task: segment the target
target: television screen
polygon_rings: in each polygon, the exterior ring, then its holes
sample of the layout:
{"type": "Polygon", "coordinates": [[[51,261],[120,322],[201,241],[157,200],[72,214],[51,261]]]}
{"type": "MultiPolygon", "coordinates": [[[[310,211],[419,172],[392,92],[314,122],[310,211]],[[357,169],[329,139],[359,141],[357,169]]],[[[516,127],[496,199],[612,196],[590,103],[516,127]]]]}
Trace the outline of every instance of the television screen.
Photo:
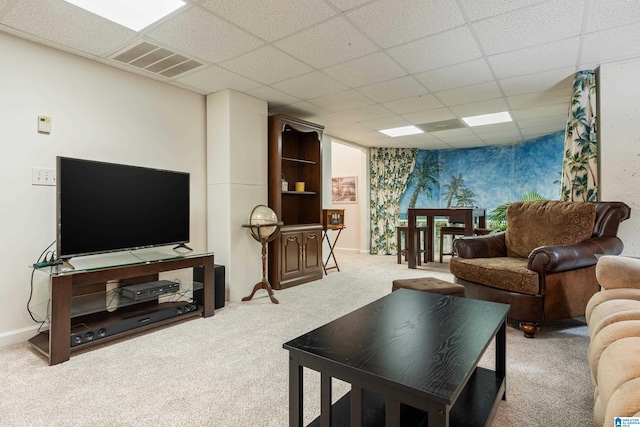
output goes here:
{"type": "Polygon", "coordinates": [[[57,161],[57,258],[66,259],[76,256],[173,244],[182,244],[189,241],[190,193],[190,177],[188,173],[77,159],[58,156],[57,161]]]}

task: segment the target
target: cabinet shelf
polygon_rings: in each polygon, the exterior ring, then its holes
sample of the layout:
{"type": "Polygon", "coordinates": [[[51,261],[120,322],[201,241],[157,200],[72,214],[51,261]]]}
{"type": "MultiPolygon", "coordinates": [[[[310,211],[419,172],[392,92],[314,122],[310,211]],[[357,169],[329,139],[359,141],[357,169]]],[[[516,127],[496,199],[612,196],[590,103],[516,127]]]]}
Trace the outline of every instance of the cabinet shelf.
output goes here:
{"type": "Polygon", "coordinates": [[[282,191],[282,194],[291,195],[316,195],[317,193],[318,192],[306,191],[282,191]]]}
{"type": "Polygon", "coordinates": [[[317,164],[317,162],[309,160],[300,159],[294,158],[282,157],[282,160],[285,161],[300,163],[313,165],[317,164]]]}

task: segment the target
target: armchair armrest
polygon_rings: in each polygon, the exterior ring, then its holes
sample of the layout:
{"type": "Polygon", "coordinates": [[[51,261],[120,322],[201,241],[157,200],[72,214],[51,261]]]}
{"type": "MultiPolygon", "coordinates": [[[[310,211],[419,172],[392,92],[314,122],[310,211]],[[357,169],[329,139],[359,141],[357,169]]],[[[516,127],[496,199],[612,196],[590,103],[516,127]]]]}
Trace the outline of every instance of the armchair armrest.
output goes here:
{"type": "Polygon", "coordinates": [[[480,258],[503,257],[507,256],[506,254],[505,233],[503,232],[496,233],[482,236],[471,236],[458,238],[453,241],[454,254],[462,258],[480,258]]]}
{"type": "Polygon", "coordinates": [[[629,288],[640,289],[640,259],[618,256],[603,256],[598,261],[596,268],[596,277],[600,285],[605,289],[629,288]]]}
{"type": "Polygon", "coordinates": [[[597,264],[596,254],[613,255],[617,255],[621,253],[623,248],[623,243],[618,237],[606,236],[604,237],[594,237],[574,244],[566,245],[541,246],[533,250],[528,257],[528,268],[541,274],[548,273],[553,273],[586,267],[597,264]]]}

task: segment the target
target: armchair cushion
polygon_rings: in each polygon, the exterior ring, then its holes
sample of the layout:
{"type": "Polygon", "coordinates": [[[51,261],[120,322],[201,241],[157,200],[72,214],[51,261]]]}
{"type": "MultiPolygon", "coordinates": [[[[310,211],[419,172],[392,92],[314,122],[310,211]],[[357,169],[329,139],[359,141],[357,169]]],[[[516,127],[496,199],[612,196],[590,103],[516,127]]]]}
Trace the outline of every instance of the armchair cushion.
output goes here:
{"type": "Polygon", "coordinates": [[[540,293],[538,273],[527,268],[528,262],[527,258],[511,257],[496,257],[492,258],[456,258],[450,265],[451,270],[454,275],[461,279],[477,282],[495,288],[531,295],[536,295],[540,293]]]}
{"type": "Polygon", "coordinates": [[[541,246],[558,245],[568,245],[583,241],[591,237],[594,229],[596,209],[593,203],[553,201],[538,201],[534,202],[515,202],[509,205],[507,212],[508,226],[505,237],[507,256],[527,258],[534,249],[541,246]]]}

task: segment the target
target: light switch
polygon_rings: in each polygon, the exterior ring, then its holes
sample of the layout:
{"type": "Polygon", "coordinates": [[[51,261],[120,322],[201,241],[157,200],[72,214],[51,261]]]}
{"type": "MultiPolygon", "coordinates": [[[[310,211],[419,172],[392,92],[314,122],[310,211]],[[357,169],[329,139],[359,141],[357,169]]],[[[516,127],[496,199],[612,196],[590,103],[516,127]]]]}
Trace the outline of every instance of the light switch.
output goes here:
{"type": "Polygon", "coordinates": [[[51,117],[49,116],[38,116],[38,132],[40,133],[44,133],[49,134],[51,131],[51,117]]]}

